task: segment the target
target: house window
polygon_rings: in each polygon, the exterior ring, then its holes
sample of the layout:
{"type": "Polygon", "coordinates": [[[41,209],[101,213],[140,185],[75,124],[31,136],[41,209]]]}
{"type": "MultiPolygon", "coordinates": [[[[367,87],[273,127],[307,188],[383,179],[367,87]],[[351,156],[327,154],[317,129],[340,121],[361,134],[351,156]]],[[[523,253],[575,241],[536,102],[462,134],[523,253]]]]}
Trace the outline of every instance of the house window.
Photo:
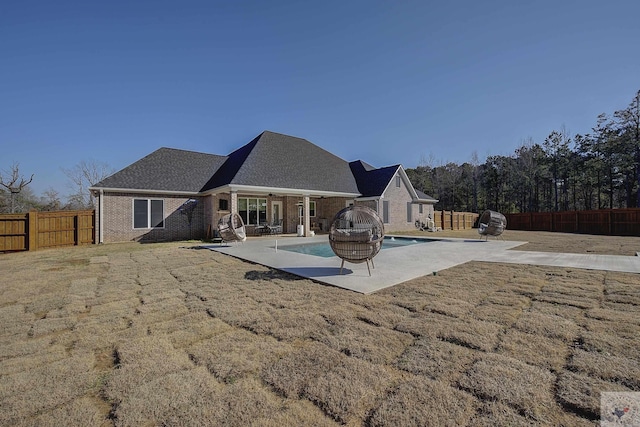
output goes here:
{"type": "Polygon", "coordinates": [[[267,200],[259,198],[238,198],[238,212],[246,225],[258,225],[267,222],[267,200]]]}
{"type": "MultiPolygon", "coordinates": [[[[316,215],[316,202],[314,201],[309,201],[309,216],[311,217],[315,217],[316,215]]],[[[301,200],[297,205],[299,208],[299,214],[304,217],[304,204],[301,200]]]]}
{"type": "Polygon", "coordinates": [[[164,228],[164,201],[160,199],[133,199],[133,229],[164,228]]]}
{"type": "Polygon", "coordinates": [[[410,223],[412,222],[412,204],[411,202],[407,202],[407,222],[410,223]]]}
{"type": "Polygon", "coordinates": [[[389,215],[389,201],[383,201],[383,221],[384,223],[388,223],[390,222],[389,215]]]}
{"type": "Polygon", "coordinates": [[[419,214],[423,214],[423,204],[419,204],[419,214]]]}
{"type": "Polygon", "coordinates": [[[219,210],[224,211],[228,211],[228,200],[224,199],[219,199],[219,210]]]}
{"type": "Polygon", "coordinates": [[[401,178],[400,176],[396,176],[396,187],[401,187],[401,178]]]}

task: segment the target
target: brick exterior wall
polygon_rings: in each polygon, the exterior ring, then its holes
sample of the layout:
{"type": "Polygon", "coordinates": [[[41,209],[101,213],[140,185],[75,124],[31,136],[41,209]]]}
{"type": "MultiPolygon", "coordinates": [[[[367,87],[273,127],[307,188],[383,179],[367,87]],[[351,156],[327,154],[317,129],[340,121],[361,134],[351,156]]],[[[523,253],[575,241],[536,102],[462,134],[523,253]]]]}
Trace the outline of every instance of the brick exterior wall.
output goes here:
{"type": "MultiPolygon", "coordinates": [[[[303,196],[255,196],[242,194],[234,197],[229,193],[190,198],[198,200],[190,229],[185,215],[176,210],[190,197],[167,195],[152,195],[129,193],[104,193],[103,206],[104,217],[103,230],[104,242],[141,241],[163,241],[206,238],[217,236],[217,225],[220,218],[231,212],[233,206],[237,206],[237,197],[258,197],[267,199],[267,219],[270,223],[273,218],[272,201],[281,201],[283,206],[283,233],[296,233],[299,222],[297,203],[303,201],[303,196]],[[164,208],[165,224],[164,228],[148,229],[133,229],[133,199],[164,199],[164,208]],[[220,200],[226,200],[227,209],[221,211],[220,200]]],[[[410,190],[402,179],[401,186],[396,188],[394,178],[381,201],[375,200],[356,201],[356,203],[370,207],[382,216],[382,200],[390,201],[389,223],[385,224],[385,232],[415,230],[414,222],[418,219],[426,219],[430,213],[433,219],[433,204],[423,204],[423,214],[419,214],[419,204],[412,204],[412,221],[407,223],[407,203],[411,201],[410,190]]],[[[311,198],[316,204],[315,216],[310,218],[310,228],[317,233],[327,232],[334,215],[347,206],[347,198],[335,197],[311,198]]],[[[248,227],[247,233],[251,234],[252,227],[248,227]]],[[[96,209],[96,218],[100,210],[96,209]]]]}
{"type": "MultiPolygon", "coordinates": [[[[217,229],[218,223],[221,218],[231,212],[232,204],[232,198],[230,193],[223,194],[211,195],[205,197],[205,200],[209,200],[204,204],[210,208],[204,211],[204,219],[203,221],[206,232],[205,233],[205,237],[210,238],[218,237],[217,229]],[[221,209],[221,200],[224,200],[227,207],[227,209],[221,209]]],[[[237,207],[237,196],[235,202],[237,207]]]]}
{"type": "Polygon", "coordinates": [[[165,241],[203,238],[206,230],[204,223],[206,204],[203,197],[189,197],[169,195],[155,195],[128,193],[103,193],[103,211],[104,215],[103,222],[104,243],[130,241],[165,241]],[[133,229],[133,199],[164,200],[164,228],[138,229],[133,229]],[[191,198],[198,200],[192,219],[191,228],[189,226],[186,215],[178,211],[178,207],[191,198]]]}
{"type": "MultiPolygon", "coordinates": [[[[433,204],[423,204],[423,214],[419,214],[419,204],[412,203],[411,208],[411,221],[407,221],[407,204],[412,202],[411,194],[406,182],[401,177],[399,188],[396,184],[396,178],[400,175],[396,174],[384,194],[383,200],[389,201],[389,223],[385,223],[385,232],[402,231],[408,231],[415,230],[415,221],[420,218],[425,219],[430,214],[433,219],[433,204]]],[[[380,204],[380,215],[382,218],[382,200],[380,204]]]]}

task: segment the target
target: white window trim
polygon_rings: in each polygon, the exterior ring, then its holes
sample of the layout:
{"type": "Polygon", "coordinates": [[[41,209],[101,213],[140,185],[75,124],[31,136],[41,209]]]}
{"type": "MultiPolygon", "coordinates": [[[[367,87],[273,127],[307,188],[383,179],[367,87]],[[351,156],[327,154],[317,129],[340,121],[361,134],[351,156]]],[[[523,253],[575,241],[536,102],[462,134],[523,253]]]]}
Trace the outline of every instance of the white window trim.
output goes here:
{"type": "MultiPolygon", "coordinates": [[[[312,218],[316,217],[317,213],[317,205],[316,201],[310,199],[309,204],[309,211],[310,209],[309,216],[312,218]],[[313,212],[313,215],[311,215],[311,212],[313,212]]],[[[304,216],[304,204],[301,200],[297,205],[299,208],[299,214],[303,216],[304,216]]]]}
{"type": "Polygon", "coordinates": [[[382,216],[384,225],[385,224],[390,224],[391,222],[391,208],[390,204],[388,200],[384,200],[382,201],[383,205],[383,214],[382,216]],[[386,207],[386,219],[385,216],[385,205],[386,207]]]}
{"type": "Polygon", "coordinates": [[[164,229],[166,224],[165,209],[165,199],[147,198],[132,198],[132,230],[164,229]],[[143,200],[147,202],[147,227],[135,227],[135,200],[143,200]],[[151,227],[151,201],[162,201],[162,226],[156,227],[151,227]]]}
{"type": "MultiPolygon", "coordinates": [[[[265,220],[268,221],[267,210],[267,199],[259,197],[238,197],[238,214],[240,214],[240,200],[247,200],[247,222],[245,222],[245,225],[255,226],[260,225],[260,204],[262,200],[266,204],[264,205],[265,209],[265,220]],[[250,214],[249,205],[250,205],[249,200],[256,200],[256,218],[258,222],[257,224],[249,223],[248,222],[250,214]]],[[[242,221],[245,221],[244,217],[242,221]]]]}

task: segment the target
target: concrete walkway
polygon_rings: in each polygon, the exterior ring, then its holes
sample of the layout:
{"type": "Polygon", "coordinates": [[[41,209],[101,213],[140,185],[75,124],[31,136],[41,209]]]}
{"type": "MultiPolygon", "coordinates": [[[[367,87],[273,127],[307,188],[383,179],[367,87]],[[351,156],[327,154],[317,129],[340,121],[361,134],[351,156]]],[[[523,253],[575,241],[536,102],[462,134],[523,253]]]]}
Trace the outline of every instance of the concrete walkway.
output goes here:
{"type": "Polygon", "coordinates": [[[339,274],[341,260],[337,256],[326,258],[287,251],[282,249],[287,246],[324,242],[328,244],[328,235],[307,238],[299,237],[266,237],[252,238],[241,244],[219,245],[206,245],[209,249],[290,273],[319,282],[358,292],[368,294],[419,277],[427,275],[471,261],[477,261],[567,267],[640,273],[640,257],[626,256],[574,254],[516,251],[508,251],[527,242],[494,240],[484,241],[478,239],[434,238],[430,242],[403,247],[384,249],[374,258],[375,266],[369,277],[366,264],[354,264],[346,263],[342,275],[339,274]]]}

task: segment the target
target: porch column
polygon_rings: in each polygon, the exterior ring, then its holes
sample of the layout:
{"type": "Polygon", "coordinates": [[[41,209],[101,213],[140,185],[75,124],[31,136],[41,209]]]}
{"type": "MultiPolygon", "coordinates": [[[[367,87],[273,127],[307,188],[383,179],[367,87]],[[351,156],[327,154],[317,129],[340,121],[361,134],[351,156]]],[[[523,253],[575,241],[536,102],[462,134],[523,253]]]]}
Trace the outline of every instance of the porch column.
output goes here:
{"type": "Polygon", "coordinates": [[[305,195],[303,196],[304,210],[304,217],[303,221],[304,231],[304,236],[309,238],[310,234],[310,197],[309,195],[305,195]]]}
{"type": "Polygon", "coordinates": [[[233,189],[230,193],[230,199],[231,197],[230,204],[231,204],[230,209],[231,214],[238,213],[238,202],[237,191],[233,189]]]}
{"type": "Polygon", "coordinates": [[[218,216],[216,213],[216,205],[217,195],[207,195],[203,200],[205,220],[204,225],[205,229],[204,232],[207,237],[210,237],[209,234],[210,232],[212,237],[215,228],[218,220],[218,216]]]}

